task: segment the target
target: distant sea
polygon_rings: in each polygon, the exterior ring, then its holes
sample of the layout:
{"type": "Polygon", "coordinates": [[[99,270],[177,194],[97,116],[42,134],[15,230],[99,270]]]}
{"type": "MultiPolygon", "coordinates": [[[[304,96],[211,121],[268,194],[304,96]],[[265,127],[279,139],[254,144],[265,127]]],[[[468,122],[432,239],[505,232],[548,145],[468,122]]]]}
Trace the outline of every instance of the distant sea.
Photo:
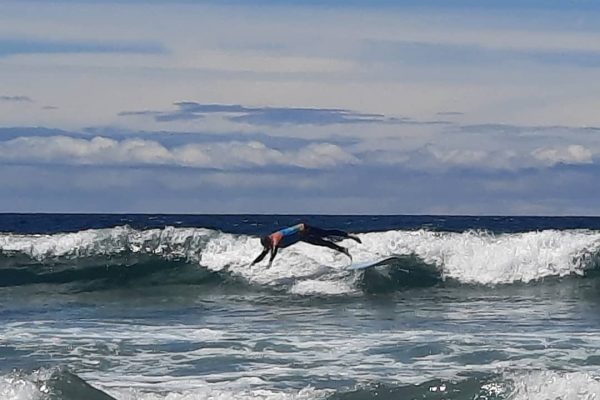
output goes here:
{"type": "Polygon", "coordinates": [[[599,399],[600,393],[600,218],[580,217],[335,216],[229,215],[118,215],[0,214],[0,399],[133,400],[261,399],[265,400],[454,399],[599,399]],[[281,251],[270,270],[265,263],[248,266],[261,250],[259,236],[302,221],[322,228],[335,228],[357,233],[363,244],[344,240],[356,262],[397,255],[395,263],[360,272],[348,271],[349,258],[332,250],[301,243],[281,251]]]}

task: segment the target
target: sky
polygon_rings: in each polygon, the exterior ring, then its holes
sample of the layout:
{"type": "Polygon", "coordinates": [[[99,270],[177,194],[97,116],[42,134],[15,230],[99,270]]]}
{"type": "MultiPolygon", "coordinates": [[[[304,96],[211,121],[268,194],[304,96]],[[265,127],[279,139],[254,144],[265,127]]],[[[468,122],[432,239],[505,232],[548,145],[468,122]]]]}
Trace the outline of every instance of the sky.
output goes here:
{"type": "Polygon", "coordinates": [[[325,0],[191,1],[0,0],[0,212],[262,213],[528,215],[600,215],[600,24],[600,2],[582,0],[458,1],[325,0]]]}

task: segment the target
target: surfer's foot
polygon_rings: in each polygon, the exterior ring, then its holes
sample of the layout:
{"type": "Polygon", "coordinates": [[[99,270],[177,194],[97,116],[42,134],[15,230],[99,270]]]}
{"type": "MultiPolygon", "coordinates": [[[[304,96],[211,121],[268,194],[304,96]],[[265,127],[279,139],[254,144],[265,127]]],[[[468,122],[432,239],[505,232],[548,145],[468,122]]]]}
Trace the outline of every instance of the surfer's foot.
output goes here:
{"type": "Polygon", "coordinates": [[[357,236],[353,235],[348,235],[349,238],[359,243],[360,244],[362,244],[362,241],[357,236]]]}

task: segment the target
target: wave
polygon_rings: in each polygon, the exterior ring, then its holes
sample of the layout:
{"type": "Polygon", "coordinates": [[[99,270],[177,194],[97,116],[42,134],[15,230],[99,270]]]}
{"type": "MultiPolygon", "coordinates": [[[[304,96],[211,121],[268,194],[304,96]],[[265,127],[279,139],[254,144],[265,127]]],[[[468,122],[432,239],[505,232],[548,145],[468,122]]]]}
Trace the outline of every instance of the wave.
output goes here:
{"type": "Polygon", "coordinates": [[[218,385],[204,384],[197,388],[178,391],[167,391],[153,392],[145,388],[141,390],[133,387],[114,387],[95,384],[91,384],[79,376],[62,367],[48,369],[41,369],[31,373],[15,372],[5,376],[0,376],[0,397],[4,400],[147,400],[213,400],[218,399],[247,400],[259,398],[265,400],[300,400],[325,399],[330,391],[324,390],[319,390],[309,387],[300,390],[278,391],[253,387],[265,382],[257,378],[242,379],[238,382],[232,382],[232,386],[223,387],[218,385]]]}
{"type": "Polygon", "coordinates": [[[160,258],[147,256],[148,257],[136,257],[135,261],[130,258],[81,260],[71,265],[63,265],[59,267],[55,265],[49,266],[32,265],[26,268],[0,268],[0,287],[36,284],[68,284],[73,286],[72,291],[80,292],[85,291],[104,290],[113,288],[126,287],[189,284],[199,285],[204,284],[220,284],[227,281],[234,281],[223,274],[194,266],[182,261],[166,261],[160,258]]]}
{"type": "Polygon", "coordinates": [[[26,374],[21,372],[14,372],[7,376],[0,377],[0,398],[7,400],[78,400],[82,399],[91,400],[116,400],[115,398],[89,384],[85,380],[63,368],[57,368],[53,369],[41,369],[30,374],[26,374]]]}
{"type": "Polygon", "coordinates": [[[596,399],[600,389],[600,381],[597,376],[584,372],[530,371],[522,373],[509,373],[501,375],[486,375],[474,373],[464,379],[455,381],[448,381],[436,379],[415,385],[403,385],[393,386],[377,384],[371,385],[346,392],[336,393],[330,396],[328,400],[347,400],[370,399],[386,400],[399,399],[448,399],[465,400],[470,399],[481,400],[500,399],[523,400],[539,399],[590,400],[596,399]]]}
{"type": "Polygon", "coordinates": [[[46,235],[0,234],[0,287],[38,283],[61,283],[103,281],[107,286],[149,283],[164,284],[183,283],[242,282],[248,285],[287,291],[294,294],[305,295],[311,294],[328,295],[396,290],[403,287],[428,286],[450,281],[460,284],[492,285],[539,281],[549,277],[583,276],[600,267],[600,232],[588,230],[551,230],[496,235],[485,231],[435,232],[426,230],[373,232],[360,234],[363,244],[345,240],[341,245],[349,247],[356,261],[395,256],[398,260],[389,266],[356,273],[346,270],[349,261],[345,256],[328,249],[301,243],[281,251],[271,268],[266,267],[266,262],[249,266],[261,248],[258,237],[231,234],[205,228],[173,228],[138,230],[125,226],[112,228],[46,235]]]}
{"type": "Polygon", "coordinates": [[[265,382],[257,378],[243,378],[224,389],[223,385],[206,384],[193,388],[155,392],[142,387],[121,387],[113,384],[106,387],[89,382],[64,368],[42,369],[28,374],[21,372],[13,372],[5,376],[0,376],[0,397],[5,400],[164,400],[190,400],[223,399],[245,400],[258,398],[266,400],[349,400],[367,399],[388,400],[405,398],[462,400],[470,399],[491,400],[509,399],[513,400],[546,399],[550,398],[588,400],[596,399],[600,389],[600,381],[598,377],[586,372],[572,372],[541,370],[488,375],[490,374],[472,373],[460,379],[454,380],[433,379],[419,384],[402,384],[394,385],[374,383],[365,385],[349,390],[317,389],[310,387],[298,390],[275,390],[264,388],[265,382]]]}

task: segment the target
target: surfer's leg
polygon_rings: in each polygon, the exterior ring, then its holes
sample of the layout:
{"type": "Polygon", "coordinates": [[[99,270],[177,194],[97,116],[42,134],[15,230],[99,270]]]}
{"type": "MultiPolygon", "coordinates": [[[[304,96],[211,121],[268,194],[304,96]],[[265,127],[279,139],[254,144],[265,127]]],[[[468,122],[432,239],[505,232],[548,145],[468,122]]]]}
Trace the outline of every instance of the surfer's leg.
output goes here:
{"type": "Polygon", "coordinates": [[[333,229],[328,230],[314,227],[311,226],[308,231],[309,235],[313,236],[324,237],[328,237],[349,238],[359,243],[362,243],[360,239],[356,236],[348,233],[344,231],[333,229]]]}
{"type": "Polygon", "coordinates": [[[303,241],[315,245],[320,246],[327,247],[342,253],[346,255],[351,258],[352,258],[347,249],[332,242],[325,240],[320,237],[311,235],[304,238],[303,237],[303,241]]]}

